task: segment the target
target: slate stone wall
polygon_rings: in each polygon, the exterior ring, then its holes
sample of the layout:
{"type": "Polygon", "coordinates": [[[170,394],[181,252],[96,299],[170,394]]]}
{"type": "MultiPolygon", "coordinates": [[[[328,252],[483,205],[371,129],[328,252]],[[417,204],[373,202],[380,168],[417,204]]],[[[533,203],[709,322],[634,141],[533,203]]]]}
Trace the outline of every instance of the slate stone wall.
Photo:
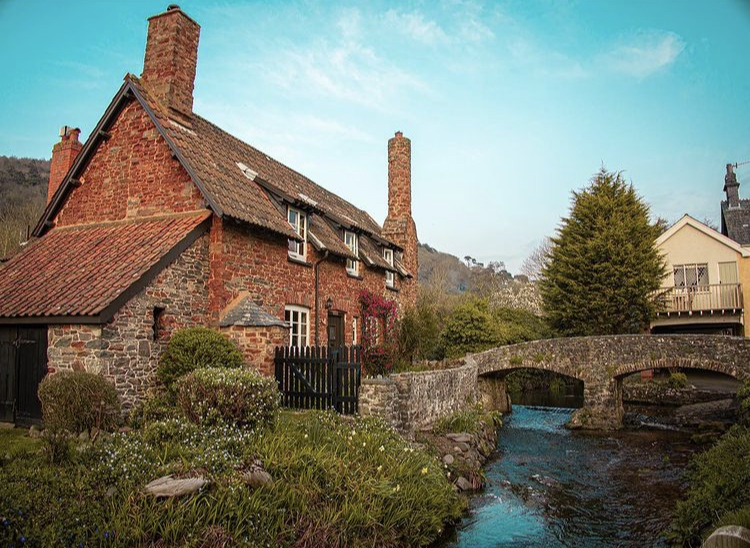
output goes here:
{"type": "Polygon", "coordinates": [[[476,402],[478,394],[477,389],[477,365],[470,362],[455,368],[430,371],[394,374],[387,378],[371,379],[364,379],[360,388],[360,414],[379,416],[383,418],[397,429],[408,434],[431,427],[441,418],[462,410],[476,402]]]}
{"type": "Polygon", "coordinates": [[[103,326],[85,325],[50,325],[48,329],[48,366],[51,373],[64,370],[85,370],[103,375],[115,385],[126,411],[144,397],[148,388],[154,384],[157,363],[173,332],[182,328],[207,324],[208,312],[207,280],[208,276],[208,236],[202,236],[142,291],[123,306],[110,323],[103,326]],[[154,312],[156,308],[163,309],[158,322],[154,324],[154,312]]]}
{"type": "Polygon", "coordinates": [[[726,374],[741,380],[750,380],[750,339],[715,335],[628,335],[550,339],[501,347],[473,355],[480,375],[501,377],[511,371],[522,368],[549,370],[584,381],[585,406],[582,414],[585,418],[584,427],[609,429],[620,427],[622,418],[622,377],[644,370],[660,368],[691,368],[708,370],[726,374]]]}

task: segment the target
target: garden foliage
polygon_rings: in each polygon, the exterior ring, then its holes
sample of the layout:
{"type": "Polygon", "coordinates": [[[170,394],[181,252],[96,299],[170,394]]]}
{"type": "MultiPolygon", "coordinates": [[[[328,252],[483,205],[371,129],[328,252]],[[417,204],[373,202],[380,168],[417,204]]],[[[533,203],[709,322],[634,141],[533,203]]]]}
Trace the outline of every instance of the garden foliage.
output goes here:
{"type": "Polygon", "coordinates": [[[177,331],[172,336],[166,349],[161,356],[157,369],[157,378],[167,389],[171,389],[173,384],[179,377],[199,368],[237,368],[243,366],[243,356],[239,350],[234,344],[219,333],[204,327],[195,327],[177,331]]]}
{"type": "Polygon", "coordinates": [[[414,448],[379,420],[357,418],[349,422],[331,413],[310,412],[302,415],[283,414],[274,432],[228,425],[198,426],[183,419],[162,420],[73,452],[74,460],[50,466],[35,452],[0,466],[0,517],[0,545],[53,548],[75,546],[129,547],[148,546],[243,546],[413,547],[430,545],[447,526],[459,518],[466,504],[454,491],[440,463],[423,451],[414,448]],[[204,491],[186,498],[159,501],[142,491],[145,483],[169,473],[181,477],[201,474],[212,483],[204,491]],[[258,460],[273,478],[273,484],[255,488],[245,484],[242,475],[258,460]]]}
{"type": "Polygon", "coordinates": [[[362,322],[362,330],[363,366],[365,373],[371,376],[385,375],[391,372],[397,357],[398,339],[396,324],[398,312],[396,302],[373,293],[368,290],[363,290],[359,296],[362,322]]]}
{"type": "Polygon", "coordinates": [[[46,376],[40,384],[38,394],[42,407],[43,418],[46,429],[55,435],[65,432],[76,434],[94,429],[107,431],[115,428],[120,420],[120,403],[114,386],[100,375],[82,371],[62,372],[46,376]]]}
{"type": "Polygon", "coordinates": [[[569,217],[562,220],[562,225],[555,236],[541,275],[540,288],[546,316],[554,328],[565,335],[600,335],[644,332],[656,310],[654,293],[660,286],[665,270],[664,262],[654,244],[661,228],[649,221],[649,209],[630,184],[626,183],[620,173],[610,173],[603,168],[592,178],[590,186],[579,192],[573,192],[573,203],[569,217]]]}
{"type": "Polygon", "coordinates": [[[748,515],[750,511],[750,490],[747,485],[750,474],[750,428],[738,425],[729,430],[715,445],[704,453],[694,457],[691,462],[688,477],[691,485],[686,500],[678,503],[670,537],[678,546],[700,546],[703,538],[709,534],[718,526],[732,519],[748,515]]]}
{"type": "Polygon", "coordinates": [[[200,368],[182,377],[176,382],[177,404],[185,416],[194,423],[213,425],[223,423],[242,425],[252,428],[270,425],[275,421],[279,408],[279,392],[274,378],[264,376],[252,370],[241,368],[230,369],[200,368]]]}

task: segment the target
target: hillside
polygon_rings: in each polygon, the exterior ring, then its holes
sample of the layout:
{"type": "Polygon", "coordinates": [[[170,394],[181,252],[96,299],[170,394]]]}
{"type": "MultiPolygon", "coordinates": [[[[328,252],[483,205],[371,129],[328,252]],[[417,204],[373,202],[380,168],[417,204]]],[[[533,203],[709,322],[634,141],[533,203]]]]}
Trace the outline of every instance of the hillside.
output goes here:
{"type": "Polygon", "coordinates": [[[420,284],[434,283],[439,285],[449,292],[462,292],[468,289],[471,279],[471,269],[457,257],[437,250],[426,244],[418,243],[418,250],[419,269],[418,278],[420,284]]]}
{"type": "Polygon", "coordinates": [[[8,256],[17,250],[21,242],[25,240],[29,227],[33,228],[42,212],[45,204],[50,162],[46,160],[0,156],[0,258],[8,256]]]}

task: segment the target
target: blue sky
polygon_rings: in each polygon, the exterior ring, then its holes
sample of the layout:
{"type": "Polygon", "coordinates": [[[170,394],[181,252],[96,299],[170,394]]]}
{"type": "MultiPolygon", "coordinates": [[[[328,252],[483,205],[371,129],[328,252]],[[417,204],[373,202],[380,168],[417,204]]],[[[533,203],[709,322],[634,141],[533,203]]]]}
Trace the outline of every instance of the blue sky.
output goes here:
{"type": "MultiPolygon", "coordinates": [[[[656,214],[674,222],[684,213],[718,222],[725,163],[750,160],[750,0],[516,0],[487,2],[456,0],[413,2],[214,1],[182,0],[178,4],[202,26],[195,93],[194,111],[370,212],[380,222],[386,217],[387,178],[386,143],[397,129],[412,139],[413,210],[421,241],[461,257],[468,254],[481,261],[504,260],[512,272],[543,238],[552,234],[569,207],[571,190],[583,188],[600,166],[623,171],[656,214]]],[[[81,127],[85,139],[120,85],[125,72],[141,74],[148,16],[164,11],[168,1],[81,1],[0,0],[0,154],[48,158],[61,124],[81,127]]],[[[750,197],[749,164],[737,170],[742,195],[750,197]]]]}

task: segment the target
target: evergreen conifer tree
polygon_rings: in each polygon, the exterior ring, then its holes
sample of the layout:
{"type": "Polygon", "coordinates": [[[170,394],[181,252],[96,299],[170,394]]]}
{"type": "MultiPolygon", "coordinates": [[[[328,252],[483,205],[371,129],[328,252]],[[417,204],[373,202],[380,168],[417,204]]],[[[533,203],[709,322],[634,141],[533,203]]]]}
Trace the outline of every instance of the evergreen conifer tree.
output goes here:
{"type": "Polygon", "coordinates": [[[564,335],[600,335],[644,332],[656,310],[654,292],[660,287],[666,266],[654,243],[661,229],[649,221],[649,208],[619,173],[611,173],[602,168],[592,179],[589,186],[580,192],[573,192],[573,204],[568,218],[564,218],[549,252],[549,258],[542,271],[540,286],[546,316],[551,325],[564,335]]]}

